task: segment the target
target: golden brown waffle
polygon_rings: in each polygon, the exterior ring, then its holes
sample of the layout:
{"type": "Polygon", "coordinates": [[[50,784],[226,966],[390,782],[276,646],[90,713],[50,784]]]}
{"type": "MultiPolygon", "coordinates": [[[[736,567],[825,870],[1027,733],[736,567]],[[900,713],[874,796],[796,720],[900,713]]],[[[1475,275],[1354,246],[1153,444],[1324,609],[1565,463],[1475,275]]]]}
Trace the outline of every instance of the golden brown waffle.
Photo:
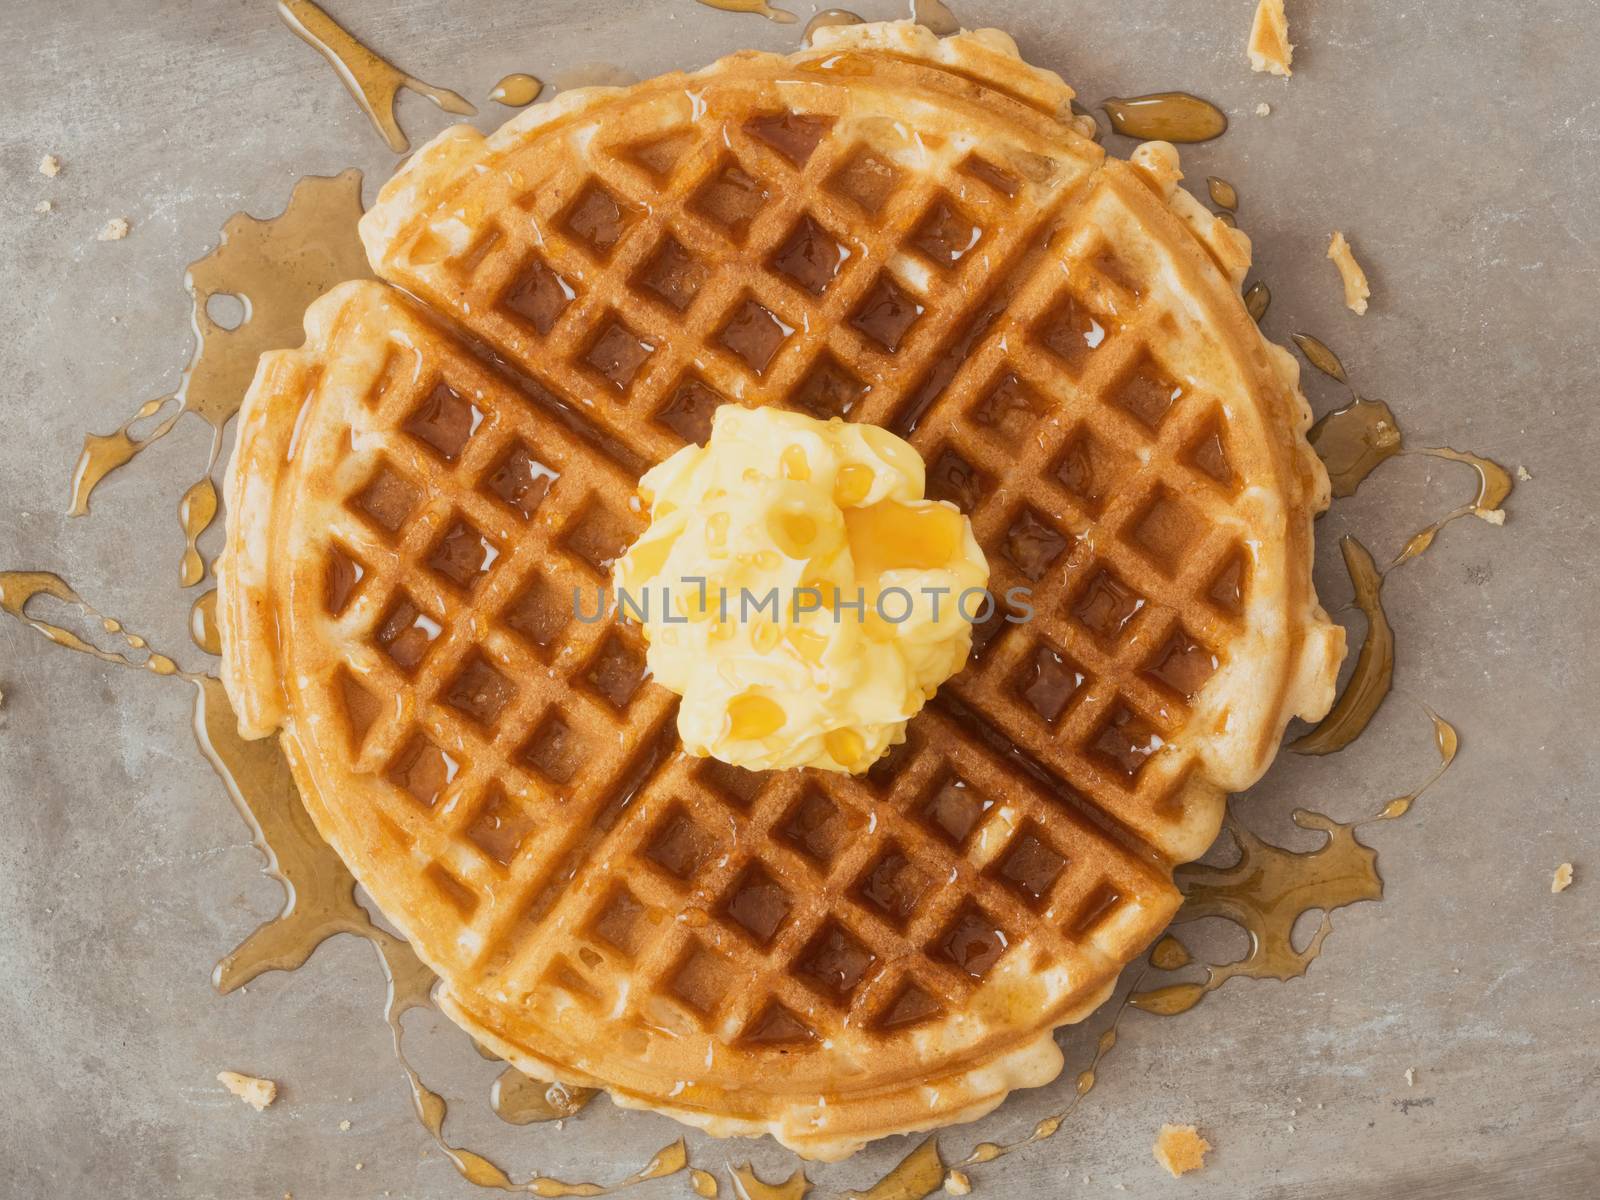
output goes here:
{"type": "Polygon", "coordinates": [[[946,40],[902,23],[822,31],[812,52],[736,55],[696,74],[565,94],[486,137],[465,128],[442,135],[389,183],[362,228],[375,269],[431,310],[378,283],[346,284],[309,310],[305,348],[266,357],[247,401],[231,476],[221,615],[227,681],[248,735],[281,731],[313,819],[442,980],[442,1004],[474,1036],[534,1075],[607,1088],[620,1103],[655,1108],[719,1134],[770,1133],[806,1155],[837,1158],[872,1137],[972,1118],[1060,1071],[1052,1029],[1089,1013],[1178,906],[1170,871],[1214,839],[1224,797],[1264,771],[1287,719],[1325,710],[1342,644],[1310,589],[1310,523],[1328,488],[1302,437],[1309,418],[1289,359],[1263,342],[1237,297],[1249,246],[1180,190],[1171,148],[1145,147],[1134,166],[1109,159],[1072,124],[1069,90],[991,31],[946,40]],[[647,681],[637,629],[573,619],[573,586],[589,597],[644,521],[632,489],[641,470],[702,433],[722,401],[781,404],[883,424],[907,435],[928,461],[929,492],[969,511],[999,592],[1030,586],[1033,620],[978,629],[972,661],[910,725],[907,741],[860,778],[805,771],[756,775],[680,751],[671,695],[647,681]]]}

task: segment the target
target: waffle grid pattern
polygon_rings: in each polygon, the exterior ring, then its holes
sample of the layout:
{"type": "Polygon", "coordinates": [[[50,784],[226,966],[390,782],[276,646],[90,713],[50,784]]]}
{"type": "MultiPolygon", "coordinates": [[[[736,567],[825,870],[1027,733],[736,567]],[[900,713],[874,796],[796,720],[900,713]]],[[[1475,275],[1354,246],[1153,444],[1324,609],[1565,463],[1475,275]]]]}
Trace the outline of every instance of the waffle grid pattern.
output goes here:
{"type": "MultiPolygon", "coordinates": [[[[625,508],[573,480],[617,483],[624,474],[587,443],[562,435],[491,371],[460,350],[432,377],[395,369],[396,349],[367,403],[371,425],[398,431],[356,476],[344,512],[330,527],[326,610],[362,649],[327,680],[334,711],[344,711],[356,764],[388,781],[378,826],[396,850],[427,864],[423,877],[468,929],[462,962],[489,956],[511,986],[562,988],[580,1002],[599,1006],[628,974],[652,1021],[692,1022],[727,1039],[786,1047],[836,1035],[847,1022],[893,1031],[958,1006],[1010,944],[1026,938],[1053,960],[1093,976],[1144,927],[1117,931],[1118,907],[1164,913],[1170,906],[1162,873],[1107,841],[1080,813],[930,712],[911,740],[861,780],[809,772],[758,776],[682,755],[671,732],[672,697],[642,680],[642,648],[628,627],[522,617],[530,588],[591,588],[604,568],[573,548],[601,511],[630,537],[625,508]],[[532,444],[553,480],[528,513],[495,491],[500,465],[532,444]],[[542,953],[541,927],[580,931],[580,958],[542,953]],[[516,796],[547,802],[558,794],[565,819],[538,826],[516,796]],[[453,535],[479,554],[432,565],[453,535]],[[582,744],[546,745],[552,720],[582,744]],[[415,705],[386,706],[385,695],[404,696],[415,705]],[[611,864],[579,878],[581,863],[611,864]]],[[[381,324],[405,333],[410,314],[388,297],[381,324]]]]}
{"type": "Polygon", "coordinates": [[[883,26],[903,54],[735,57],[704,76],[678,76],[520,116],[503,135],[449,134],[398,178],[362,227],[379,274],[422,302],[379,284],[350,285],[324,302],[306,353],[284,356],[279,391],[318,398],[274,503],[287,531],[283,701],[314,778],[307,801],[341,852],[442,977],[462,1024],[534,1061],[720,1131],[763,1132],[833,1155],[860,1138],[975,1113],[1053,1071],[1048,1027],[1081,1016],[1177,907],[1170,870],[1216,817],[1218,794],[1187,740],[1199,690],[1250,631],[1246,594],[1270,595],[1275,562],[1250,573],[1244,548],[1256,527],[1245,483],[1282,487],[1282,467],[1251,409],[1222,410],[1240,365],[1234,332],[1187,324],[1194,265],[1157,179],[1105,158],[1067,124],[1066,89],[982,35],[938,42],[883,26]],[[590,597],[645,522],[634,488],[640,468],[703,436],[720,403],[775,404],[882,425],[908,436],[928,464],[928,492],[966,510],[992,567],[991,589],[1030,588],[1031,622],[984,621],[970,663],[910,726],[907,741],[861,777],[802,771],[757,776],[682,752],[673,697],[648,681],[637,628],[573,618],[574,588],[590,597]]]}

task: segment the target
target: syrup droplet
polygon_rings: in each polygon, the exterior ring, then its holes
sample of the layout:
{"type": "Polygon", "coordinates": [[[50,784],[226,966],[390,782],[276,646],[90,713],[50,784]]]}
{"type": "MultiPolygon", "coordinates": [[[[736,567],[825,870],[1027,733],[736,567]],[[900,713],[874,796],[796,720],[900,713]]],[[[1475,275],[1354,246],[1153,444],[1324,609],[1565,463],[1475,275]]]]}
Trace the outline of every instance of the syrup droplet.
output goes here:
{"type": "Polygon", "coordinates": [[[1244,294],[1243,298],[1247,312],[1258,323],[1263,319],[1270,306],[1272,297],[1270,290],[1264,282],[1258,280],[1251,284],[1244,294]]]}
{"type": "Polygon", "coordinates": [[[341,81],[394,153],[403,154],[411,144],[399,125],[394,112],[396,97],[402,88],[424,96],[445,112],[467,116],[476,114],[476,108],[457,93],[433,86],[405,73],[364,45],[312,0],[279,0],[278,12],[287,27],[316,50],[333,66],[341,81]]]}
{"type": "Polygon", "coordinates": [[[1154,968],[1165,971],[1178,970],[1192,961],[1192,957],[1186,946],[1177,938],[1169,934],[1161,938],[1150,951],[1150,962],[1154,968]]]}
{"type": "Polygon", "coordinates": [[[1209,176],[1207,180],[1208,193],[1213,203],[1220,208],[1232,211],[1238,208],[1238,195],[1234,185],[1224,179],[1214,176],[1209,176]]]}
{"type": "Polygon", "coordinates": [[[217,625],[216,611],[218,594],[214,587],[198,597],[191,608],[190,621],[190,634],[194,643],[208,654],[221,655],[220,632],[217,625]]]}
{"type": "Polygon", "coordinates": [[[942,37],[957,33],[961,27],[961,22],[943,0],[910,0],[910,19],[942,37]]]}
{"type": "Polygon", "coordinates": [[[181,499],[178,507],[179,521],[185,536],[185,549],[180,562],[180,584],[186,588],[198,584],[206,576],[207,566],[198,549],[198,540],[202,532],[207,529],[215,517],[218,507],[218,497],[212,480],[208,474],[191,486],[181,499]]]}
{"type": "Polygon", "coordinates": [[[808,47],[812,46],[815,33],[823,28],[860,24],[865,21],[859,14],[846,10],[834,8],[818,11],[805,26],[801,43],[808,47]]]}
{"type": "Polygon", "coordinates": [[[1311,365],[1323,373],[1339,382],[1349,384],[1343,365],[1337,355],[1320,340],[1311,335],[1303,333],[1295,333],[1290,336],[1311,365]]]}
{"type": "Polygon", "coordinates": [[[508,107],[523,107],[533,102],[543,90],[543,82],[536,77],[525,73],[513,73],[505,76],[496,83],[489,93],[490,100],[508,107]]]}
{"type": "Polygon", "coordinates": [[[1226,115],[1210,102],[1185,92],[1164,92],[1131,98],[1108,97],[1102,104],[1116,133],[1142,140],[1159,140],[1177,143],[1203,142],[1220,136],[1229,127],[1226,115]]]}

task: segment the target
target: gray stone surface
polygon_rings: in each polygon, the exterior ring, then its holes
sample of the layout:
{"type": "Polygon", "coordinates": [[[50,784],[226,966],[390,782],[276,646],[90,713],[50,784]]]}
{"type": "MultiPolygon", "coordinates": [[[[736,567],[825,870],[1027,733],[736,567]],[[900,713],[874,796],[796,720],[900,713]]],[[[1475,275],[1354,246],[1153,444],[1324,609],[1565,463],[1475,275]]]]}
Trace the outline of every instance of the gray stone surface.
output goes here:
{"type": "MultiPolygon", "coordinates": [[[[1218,100],[1235,119],[1226,138],[1184,154],[1192,183],[1213,172],[1234,181],[1274,301],[1268,331],[1312,330],[1340,350],[1363,392],[1390,400],[1416,443],[1470,446],[1529,469],[1503,529],[1465,520],[1389,583],[1388,606],[1400,635],[1398,690],[1366,741],[1328,761],[1283,761],[1243,805],[1252,824],[1285,838],[1300,803],[1349,818],[1412,784],[1429,762],[1424,701],[1461,726],[1461,761],[1409,819],[1372,828],[1389,898],[1339,912],[1325,954],[1302,981],[1231,984],[1190,1015],[1168,1020],[1131,1013],[1093,1095],[1054,1140],[974,1173],[979,1194],[1264,1197],[1544,1197],[1594,1195],[1600,1160],[1599,924],[1594,900],[1597,680],[1595,324],[1600,245],[1590,227],[1600,178],[1600,113],[1594,93],[1600,9],[1592,0],[1290,2],[1299,49],[1291,82],[1250,75],[1242,53],[1252,2],[958,0],[966,23],[1011,28],[1031,59],[1062,71],[1085,98],[1188,86],[1218,100]],[[1172,1185],[1148,1153],[1162,1121],[1197,1121],[1217,1147],[1204,1173],[1172,1185]],[[1343,311],[1324,246],[1333,226],[1348,231],[1374,280],[1373,312],[1361,320],[1343,311]],[[1550,871],[1564,859],[1579,865],[1573,890],[1551,896],[1550,871]]],[[[472,1196],[416,1125],[379,1016],[382,980],[367,946],[341,938],[303,968],[222,999],[209,986],[212,963],[280,903],[240,822],[189,739],[187,687],[63,653],[6,620],[0,632],[0,1057],[0,1194],[210,1197],[472,1196]],[[224,1066],[281,1080],[282,1099],[255,1115],[212,1082],[224,1066]]],[[[175,383],[189,340],[181,273],[232,211],[279,212],[296,174],[362,166],[374,188],[394,163],[322,61],[281,27],[270,3],[13,2],[0,6],[0,566],[58,569],[99,606],[199,665],[187,642],[174,505],[206,448],[196,421],[104,486],[88,519],[64,516],[68,476],[85,429],[104,430],[175,383]],[[134,223],[126,242],[96,243],[94,233],[115,215],[134,223]],[[35,171],[44,152],[62,156],[59,179],[35,171]]],[[[694,64],[741,46],[793,47],[798,30],[677,0],[387,1],[333,6],[359,33],[419,75],[480,100],[500,75],[606,59],[641,73],[694,64]]],[[[613,1180],[679,1132],[669,1121],[596,1104],[564,1129],[503,1127],[483,1103],[492,1071],[442,1019],[412,1017],[419,1064],[457,1103],[450,1132],[519,1170],[613,1180]]],[[[1381,554],[1471,489],[1465,470],[1417,458],[1394,463],[1323,522],[1318,576],[1331,607],[1348,594],[1331,535],[1353,529],[1381,554]]],[[[946,1141],[1018,1137],[1070,1094],[1070,1076],[946,1141]]],[[[826,1192],[868,1183],[910,1146],[901,1140],[811,1175],[826,1192]]],[[[754,1159],[771,1177],[793,1163],[772,1144],[720,1144],[689,1138],[704,1167],[754,1159]]],[[[446,119],[410,96],[401,116],[420,140],[446,119]]],[[[1340,401],[1336,386],[1309,379],[1319,412],[1340,401]]],[[[1088,1036],[1066,1032],[1070,1063],[1087,1056],[1088,1036]]],[[[870,16],[900,15],[888,0],[863,0],[870,16]]],[[[687,1195],[681,1177],[640,1194],[687,1195]]]]}

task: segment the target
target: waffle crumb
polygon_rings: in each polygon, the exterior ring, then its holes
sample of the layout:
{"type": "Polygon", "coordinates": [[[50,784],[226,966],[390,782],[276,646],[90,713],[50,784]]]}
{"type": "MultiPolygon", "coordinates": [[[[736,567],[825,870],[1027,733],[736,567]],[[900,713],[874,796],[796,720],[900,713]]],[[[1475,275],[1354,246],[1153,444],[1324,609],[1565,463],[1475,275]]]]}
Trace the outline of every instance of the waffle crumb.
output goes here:
{"type": "Polygon", "coordinates": [[[1504,509],[1494,509],[1474,508],[1474,515],[1492,525],[1501,526],[1505,525],[1506,515],[1504,509]]]}
{"type": "Polygon", "coordinates": [[[1212,1148],[1209,1142],[1199,1134],[1195,1126],[1164,1124],[1152,1149],[1157,1161],[1175,1177],[1203,1168],[1205,1156],[1212,1148]]]}
{"type": "Polygon", "coordinates": [[[1284,0],[1259,0],[1252,24],[1247,51],[1252,70],[1286,77],[1292,75],[1291,64],[1294,46],[1288,40],[1287,20],[1284,8],[1284,0]]]}
{"type": "Polygon", "coordinates": [[[957,1196],[964,1196],[969,1194],[972,1189],[970,1178],[966,1173],[955,1169],[948,1171],[943,1187],[946,1193],[957,1196]]]}
{"type": "Polygon", "coordinates": [[[1557,867],[1552,878],[1551,893],[1562,893],[1571,886],[1574,876],[1574,868],[1570,862],[1564,862],[1557,867]]]}
{"type": "Polygon", "coordinates": [[[128,219],[123,217],[109,219],[96,236],[96,240],[103,242],[118,241],[127,237],[131,229],[131,225],[128,219]]]}
{"type": "Polygon", "coordinates": [[[351,1126],[351,1120],[345,1119],[339,1123],[338,1129],[342,1132],[350,1130],[351,1126]]]}
{"type": "Polygon", "coordinates": [[[1519,464],[1516,468],[1515,474],[1518,481],[1530,481],[1533,477],[1524,465],[1519,464]]]}
{"type": "Polygon", "coordinates": [[[355,1171],[362,1171],[364,1168],[364,1162],[358,1161],[355,1165],[355,1171]]]}
{"type": "Polygon", "coordinates": [[[53,154],[45,154],[37,167],[40,174],[53,178],[59,175],[62,168],[60,158],[53,154]]]}
{"type": "Polygon", "coordinates": [[[53,202],[47,198],[39,201],[34,207],[34,211],[41,214],[50,213],[53,209],[53,202]]]}
{"type": "Polygon", "coordinates": [[[1414,1087],[1417,1072],[1415,1067],[1409,1067],[1405,1072],[1405,1080],[1408,1087],[1414,1087]]]}
{"type": "Polygon", "coordinates": [[[1366,275],[1355,259],[1352,248],[1342,232],[1335,230],[1332,236],[1326,256],[1337,266],[1343,286],[1346,306],[1357,315],[1363,315],[1367,312],[1370,289],[1366,275]]]}
{"type": "Polygon", "coordinates": [[[1270,115],[1272,111],[1270,104],[1262,102],[1257,104],[1254,111],[1256,116],[1265,117],[1270,115]]]}
{"type": "Polygon", "coordinates": [[[228,1090],[258,1112],[263,1111],[275,1101],[277,1093],[277,1086],[275,1082],[267,1079],[249,1076],[229,1070],[223,1070],[216,1077],[228,1090]]]}

